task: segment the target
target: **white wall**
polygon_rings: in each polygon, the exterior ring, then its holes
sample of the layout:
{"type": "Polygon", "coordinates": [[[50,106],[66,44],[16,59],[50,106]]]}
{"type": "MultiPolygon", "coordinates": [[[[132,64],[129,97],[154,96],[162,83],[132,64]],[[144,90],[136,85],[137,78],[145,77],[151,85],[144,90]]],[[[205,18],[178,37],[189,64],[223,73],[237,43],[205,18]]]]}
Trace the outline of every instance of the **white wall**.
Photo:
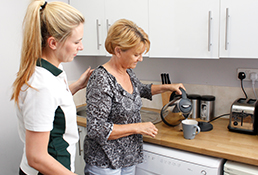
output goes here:
{"type": "MultiPolygon", "coordinates": [[[[185,83],[190,84],[209,85],[220,86],[235,87],[240,87],[240,81],[237,77],[237,68],[258,68],[258,59],[231,59],[233,58],[225,59],[217,59],[213,60],[211,59],[186,59],[152,58],[143,58],[143,61],[138,63],[136,68],[134,70],[138,78],[142,80],[153,81],[161,81],[160,74],[164,72],[169,73],[171,81],[175,83],[185,83]]],[[[109,58],[105,57],[97,57],[97,64],[100,65],[109,60],[109,58]]],[[[251,87],[251,82],[244,82],[244,87],[251,87]]],[[[255,86],[258,87],[258,82],[255,86]]]]}
{"type": "Polygon", "coordinates": [[[1,1],[0,6],[0,20],[1,24],[0,41],[0,56],[1,62],[0,66],[1,72],[0,76],[1,78],[0,97],[1,95],[0,102],[1,107],[0,116],[0,174],[13,175],[18,174],[18,170],[21,157],[22,148],[22,144],[18,136],[17,129],[17,125],[16,118],[13,101],[10,101],[11,93],[12,92],[11,87],[14,80],[16,72],[18,71],[21,41],[21,33],[22,17],[24,15],[28,1],[22,2],[18,0],[13,0],[11,1],[1,1]]]}
{"type": "MultiPolygon", "coordinates": [[[[139,79],[149,80],[153,80],[160,81],[160,72],[168,72],[170,75],[171,81],[176,83],[180,82],[190,84],[210,85],[217,86],[240,87],[240,81],[237,77],[237,68],[258,68],[258,59],[218,59],[214,60],[208,59],[209,60],[195,59],[159,59],[145,58],[143,62],[139,63],[134,71],[140,76],[139,79]]],[[[251,87],[251,82],[244,82],[244,87],[251,87]]],[[[258,82],[257,85],[258,88],[258,82]]]]}

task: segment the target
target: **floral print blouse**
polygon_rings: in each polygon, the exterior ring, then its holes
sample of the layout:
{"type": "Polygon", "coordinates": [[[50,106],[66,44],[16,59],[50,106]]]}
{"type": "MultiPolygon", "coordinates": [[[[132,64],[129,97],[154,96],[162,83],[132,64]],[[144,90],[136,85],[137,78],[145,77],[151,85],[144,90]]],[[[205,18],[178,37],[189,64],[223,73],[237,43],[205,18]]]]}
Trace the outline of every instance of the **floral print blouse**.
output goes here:
{"type": "Polygon", "coordinates": [[[140,110],[142,106],[141,97],[152,100],[151,88],[152,84],[145,85],[140,82],[132,70],[128,68],[127,73],[129,74],[133,88],[133,93],[131,94],[124,90],[120,84],[116,81],[115,77],[108,72],[103,66],[99,66],[92,74],[88,82],[86,94],[86,99],[87,106],[86,110],[87,116],[87,134],[84,141],[84,158],[87,164],[104,168],[110,168],[115,169],[135,165],[142,162],[143,158],[143,151],[142,153],[143,142],[142,135],[136,134],[131,135],[114,140],[108,140],[110,134],[111,134],[114,124],[124,124],[137,123],[141,122],[140,110]]]}

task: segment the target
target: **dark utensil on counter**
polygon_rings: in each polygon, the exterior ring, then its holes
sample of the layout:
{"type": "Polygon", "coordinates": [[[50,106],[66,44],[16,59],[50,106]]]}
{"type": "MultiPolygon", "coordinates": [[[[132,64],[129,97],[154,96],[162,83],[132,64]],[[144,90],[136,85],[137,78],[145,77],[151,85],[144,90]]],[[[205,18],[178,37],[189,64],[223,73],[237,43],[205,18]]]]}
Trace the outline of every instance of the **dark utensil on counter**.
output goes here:
{"type": "Polygon", "coordinates": [[[167,84],[171,84],[170,78],[168,73],[166,74],[167,80],[167,84]]]}
{"type": "Polygon", "coordinates": [[[170,77],[169,79],[169,74],[167,73],[161,73],[161,76],[162,84],[171,84],[170,77]]]}
{"type": "Polygon", "coordinates": [[[161,73],[161,78],[162,84],[165,84],[165,80],[164,73],[161,73]]]}
{"type": "Polygon", "coordinates": [[[186,93],[184,89],[180,88],[182,95],[169,102],[168,104],[164,105],[162,109],[161,108],[161,113],[160,113],[162,121],[166,124],[170,126],[176,126],[180,124],[182,120],[188,118],[189,114],[190,113],[192,109],[192,105],[190,100],[187,97],[186,93]]]}

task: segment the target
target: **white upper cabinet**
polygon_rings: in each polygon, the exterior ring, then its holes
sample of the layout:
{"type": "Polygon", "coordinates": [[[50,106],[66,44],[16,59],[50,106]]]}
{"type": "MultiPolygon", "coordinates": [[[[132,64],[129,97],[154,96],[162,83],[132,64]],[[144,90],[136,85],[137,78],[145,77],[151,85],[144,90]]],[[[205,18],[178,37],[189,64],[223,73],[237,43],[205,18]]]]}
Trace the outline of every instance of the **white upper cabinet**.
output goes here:
{"type": "Polygon", "coordinates": [[[106,11],[106,19],[109,20],[110,24],[114,23],[116,20],[124,18],[130,20],[134,22],[140,27],[148,34],[148,18],[149,20],[148,13],[148,0],[107,0],[105,1],[106,11]]]}
{"type": "Polygon", "coordinates": [[[108,55],[105,49],[105,41],[108,29],[116,20],[124,18],[131,20],[144,29],[147,34],[148,32],[148,0],[129,0],[131,1],[125,0],[70,0],[70,4],[79,10],[83,14],[85,18],[84,33],[83,41],[84,50],[77,55],[88,55],[103,56],[108,55]]]}
{"type": "MultiPolygon", "coordinates": [[[[133,21],[137,25],[140,27],[148,34],[148,18],[149,20],[148,13],[148,0],[129,0],[131,1],[125,0],[106,0],[105,3],[106,14],[105,17],[107,21],[108,27],[113,24],[113,23],[119,19],[127,19],[133,21]]],[[[148,53],[145,55],[143,56],[148,56],[148,53]]]]}
{"type": "Polygon", "coordinates": [[[85,49],[78,55],[109,56],[105,49],[105,40],[109,26],[119,19],[124,18],[134,21],[139,26],[144,29],[149,36],[151,43],[150,51],[147,56],[161,58],[186,58],[207,59],[230,58],[258,58],[258,26],[257,22],[258,12],[258,0],[129,0],[70,0],[70,4],[82,12],[86,20],[85,23],[83,43],[85,49]]]}
{"type": "Polygon", "coordinates": [[[217,0],[149,0],[149,34],[151,42],[151,48],[149,56],[152,57],[175,58],[218,58],[219,48],[218,44],[219,42],[219,1],[217,0]]]}
{"type": "Polygon", "coordinates": [[[258,18],[258,0],[221,0],[221,14],[220,19],[221,17],[220,30],[220,58],[258,58],[258,22],[257,18],[258,18]]]}
{"type": "Polygon", "coordinates": [[[84,47],[83,51],[79,52],[78,55],[94,55],[98,56],[105,55],[104,43],[104,38],[106,34],[106,30],[105,32],[106,27],[105,14],[104,0],[70,0],[70,5],[74,6],[77,9],[83,14],[85,18],[84,29],[84,34],[82,42],[84,47]]]}

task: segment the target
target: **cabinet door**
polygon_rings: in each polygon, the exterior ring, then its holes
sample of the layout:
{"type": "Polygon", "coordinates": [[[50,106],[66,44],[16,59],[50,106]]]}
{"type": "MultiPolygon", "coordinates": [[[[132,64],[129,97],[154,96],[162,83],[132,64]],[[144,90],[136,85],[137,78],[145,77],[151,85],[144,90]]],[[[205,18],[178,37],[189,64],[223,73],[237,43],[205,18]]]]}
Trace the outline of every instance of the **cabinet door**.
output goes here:
{"type": "Polygon", "coordinates": [[[126,19],[130,20],[134,22],[140,27],[148,34],[148,0],[129,0],[131,1],[125,0],[107,0],[105,1],[106,13],[106,18],[108,26],[108,27],[113,24],[116,20],[121,19],[126,19]]]}
{"type": "Polygon", "coordinates": [[[84,34],[82,42],[84,47],[84,50],[78,53],[78,55],[99,55],[97,56],[105,55],[105,49],[103,41],[105,40],[106,32],[105,8],[104,4],[105,0],[70,0],[70,4],[80,11],[84,16],[85,18],[84,30],[84,34]]]}
{"type": "Polygon", "coordinates": [[[78,125],[79,139],[79,140],[77,144],[75,145],[77,146],[76,149],[75,166],[75,173],[79,175],[83,175],[84,173],[85,163],[83,155],[84,157],[83,147],[84,149],[84,139],[87,133],[87,131],[85,127],[79,126],[78,125]]]}
{"type": "Polygon", "coordinates": [[[105,41],[107,34],[108,28],[117,20],[123,18],[131,20],[139,26],[144,29],[147,34],[148,32],[148,0],[140,0],[142,1],[134,0],[86,0],[80,1],[82,0],[70,0],[70,4],[82,12],[85,18],[84,33],[83,41],[84,50],[77,55],[91,55],[102,56],[106,55],[109,56],[105,49],[105,41]]]}
{"type": "Polygon", "coordinates": [[[151,46],[150,57],[179,58],[218,58],[219,20],[219,1],[217,0],[149,0],[149,33],[151,41],[151,46]]]}
{"type": "Polygon", "coordinates": [[[106,18],[109,22],[109,25],[112,25],[116,20],[121,19],[126,19],[130,20],[134,22],[140,27],[148,34],[148,0],[129,0],[131,1],[125,0],[107,0],[105,1],[106,11],[106,18]]]}
{"type": "Polygon", "coordinates": [[[258,25],[257,21],[258,13],[257,7],[258,7],[258,0],[221,0],[221,11],[220,44],[220,57],[233,58],[258,58],[258,25]]]}

